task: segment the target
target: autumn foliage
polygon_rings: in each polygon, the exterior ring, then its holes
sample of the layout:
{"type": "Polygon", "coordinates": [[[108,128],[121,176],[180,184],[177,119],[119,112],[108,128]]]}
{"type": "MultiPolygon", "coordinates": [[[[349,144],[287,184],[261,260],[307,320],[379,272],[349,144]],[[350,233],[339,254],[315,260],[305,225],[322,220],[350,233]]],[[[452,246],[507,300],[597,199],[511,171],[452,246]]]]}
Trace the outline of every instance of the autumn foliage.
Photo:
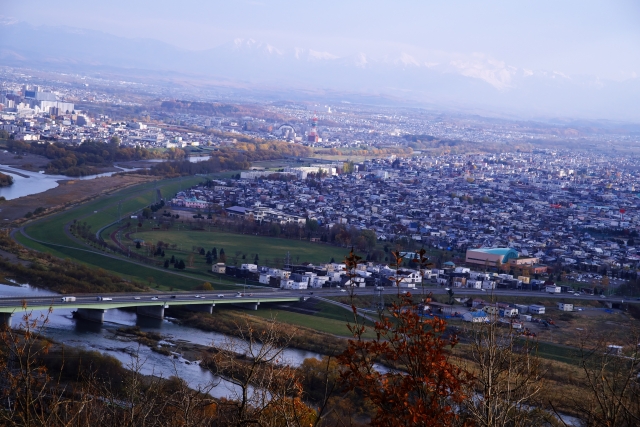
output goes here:
{"type": "Polygon", "coordinates": [[[458,423],[456,409],[468,397],[461,390],[467,380],[465,372],[448,361],[448,349],[456,344],[456,337],[444,338],[445,322],[437,318],[424,318],[418,314],[417,309],[408,293],[400,302],[392,305],[388,315],[383,314],[374,326],[376,339],[366,340],[362,337],[367,327],[357,322],[349,327],[355,339],[350,340],[348,349],[337,358],[345,368],[341,375],[342,383],[350,389],[357,390],[377,409],[371,421],[371,426],[450,426],[458,423]],[[385,365],[390,369],[382,369],[380,364],[385,365]]]}

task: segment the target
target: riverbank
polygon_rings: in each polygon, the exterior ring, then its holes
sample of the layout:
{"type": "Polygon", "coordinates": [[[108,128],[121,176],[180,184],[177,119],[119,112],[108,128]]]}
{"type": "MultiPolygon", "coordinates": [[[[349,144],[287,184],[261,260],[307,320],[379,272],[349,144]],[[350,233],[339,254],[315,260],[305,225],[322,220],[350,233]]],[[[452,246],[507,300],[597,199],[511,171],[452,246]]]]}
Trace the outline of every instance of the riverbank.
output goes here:
{"type": "MultiPolygon", "coordinates": [[[[250,315],[240,310],[228,309],[221,311],[216,311],[212,314],[204,313],[195,313],[177,309],[170,309],[172,317],[178,320],[180,324],[208,332],[216,332],[237,337],[242,337],[241,325],[250,325],[259,334],[270,329],[273,320],[250,315]]],[[[324,355],[335,355],[345,351],[348,339],[325,333],[309,328],[282,323],[282,327],[296,330],[287,347],[318,353],[324,355]]]]}
{"type": "Polygon", "coordinates": [[[45,169],[49,161],[46,157],[27,153],[17,155],[0,148],[0,164],[9,166],[27,171],[34,172],[45,169]]]}
{"type": "Polygon", "coordinates": [[[27,212],[32,212],[40,206],[49,212],[55,212],[73,205],[77,205],[118,190],[152,181],[155,177],[145,175],[123,174],[89,180],[60,180],[57,187],[48,190],[40,193],[5,201],[0,204],[0,217],[5,221],[14,221],[21,222],[27,212]]]}

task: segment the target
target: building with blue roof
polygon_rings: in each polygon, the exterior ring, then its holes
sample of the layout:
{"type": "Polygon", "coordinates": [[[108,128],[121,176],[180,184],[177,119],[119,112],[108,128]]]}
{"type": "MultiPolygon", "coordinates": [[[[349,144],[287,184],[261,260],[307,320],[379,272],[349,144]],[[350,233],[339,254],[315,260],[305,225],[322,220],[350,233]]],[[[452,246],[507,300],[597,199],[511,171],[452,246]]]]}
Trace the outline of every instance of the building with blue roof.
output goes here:
{"type": "Polygon", "coordinates": [[[491,267],[497,266],[509,263],[510,260],[519,258],[519,253],[511,248],[480,248],[476,249],[468,249],[466,253],[466,263],[486,266],[491,267]]]}

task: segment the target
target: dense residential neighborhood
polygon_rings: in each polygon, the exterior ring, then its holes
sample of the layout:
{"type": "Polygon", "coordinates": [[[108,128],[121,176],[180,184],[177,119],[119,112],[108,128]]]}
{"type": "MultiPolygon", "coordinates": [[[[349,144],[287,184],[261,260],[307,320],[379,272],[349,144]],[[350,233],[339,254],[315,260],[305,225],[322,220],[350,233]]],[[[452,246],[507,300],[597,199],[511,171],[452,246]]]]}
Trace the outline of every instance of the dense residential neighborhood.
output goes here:
{"type": "MultiPolygon", "coordinates": [[[[196,187],[180,193],[172,200],[173,206],[220,212],[231,218],[283,224],[316,220],[323,231],[339,225],[373,231],[379,241],[412,240],[413,245],[460,251],[478,248],[512,248],[522,259],[513,261],[516,270],[526,270],[531,276],[545,273],[547,264],[579,272],[601,274],[613,271],[624,272],[636,268],[640,257],[636,249],[639,221],[635,188],[639,186],[634,160],[621,161],[613,172],[610,163],[600,156],[545,151],[528,154],[476,155],[378,159],[356,164],[353,173],[342,173],[343,164],[314,165],[317,174],[307,173],[306,168],[294,168],[281,172],[270,171],[240,179],[214,181],[207,187],[196,187]],[[319,179],[320,171],[337,170],[337,175],[329,172],[319,179]]],[[[464,262],[485,268],[496,266],[496,257],[479,261],[467,258],[464,262]]]]}

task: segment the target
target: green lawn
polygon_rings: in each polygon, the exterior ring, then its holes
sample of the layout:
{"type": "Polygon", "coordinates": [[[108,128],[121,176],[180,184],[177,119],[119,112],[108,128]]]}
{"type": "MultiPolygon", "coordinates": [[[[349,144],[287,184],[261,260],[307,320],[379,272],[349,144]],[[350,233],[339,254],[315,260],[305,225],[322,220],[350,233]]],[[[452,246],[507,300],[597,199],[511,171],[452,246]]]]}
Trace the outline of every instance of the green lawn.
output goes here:
{"type": "MultiPolygon", "coordinates": [[[[64,225],[76,219],[86,217],[85,221],[92,225],[92,229],[97,230],[117,218],[117,202],[123,200],[121,212],[123,217],[147,205],[155,200],[155,188],[160,188],[164,196],[172,196],[181,188],[186,188],[201,181],[202,177],[179,178],[144,184],[122,190],[110,195],[58,214],[53,215],[28,225],[25,231],[33,238],[58,245],[70,246],[68,248],[37,243],[17,233],[15,238],[19,243],[36,250],[49,253],[60,258],[67,258],[88,265],[101,268],[129,279],[136,278],[153,286],[160,285],[160,289],[190,289],[212,279],[201,271],[195,272],[193,278],[183,277],[125,261],[103,256],[98,249],[93,249],[77,243],[64,233],[64,225]],[[92,250],[98,253],[93,253],[86,250],[92,250]]],[[[217,285],[219,289],[232,289],[228,280],[221,285],[217,285]]]]}
{"type": "MultiPolygon", "coordinates": [[[[349,249],[297,240],[284,239],[211,231],[174,230],[165,231],[159,230],[134,233],[130,237],[141,239],[148,243],[155,244],[159,241],[177,245],[177,251],[165,250],[165,254],[169,257],[173,255],[186,260],[193,247],[202,247],[209,251],[214,247],[219,251],[224,248],[228,264],[232,264],[235,259],[238,264],[254,262],[255,255],[258,254],[260,265],[274,265],[276,260],[281,263],[289,251],[292,263],[310,262],[314,264],[327,263],[333,258],[337,262],[342,262],[348,253],[349,249]]],[[[204,256],[195,255],[195,262],[201,263],[204,268],[204,256]]]]}
{"type": "MultiPolygon", "coordinates": [[[[351,335],[347,327],[347,322],[318,316],[296,313],[283,310],[277,310],[266,308],[260,308],[256,311],[250,314],[269,319],[275,317],[278,322],[305,327],[311,329],[339,336],[348,337],[351,335]]],[[[374,334],[370,329],[363,335],[367,338],[375,338],[374,334]]]]}

